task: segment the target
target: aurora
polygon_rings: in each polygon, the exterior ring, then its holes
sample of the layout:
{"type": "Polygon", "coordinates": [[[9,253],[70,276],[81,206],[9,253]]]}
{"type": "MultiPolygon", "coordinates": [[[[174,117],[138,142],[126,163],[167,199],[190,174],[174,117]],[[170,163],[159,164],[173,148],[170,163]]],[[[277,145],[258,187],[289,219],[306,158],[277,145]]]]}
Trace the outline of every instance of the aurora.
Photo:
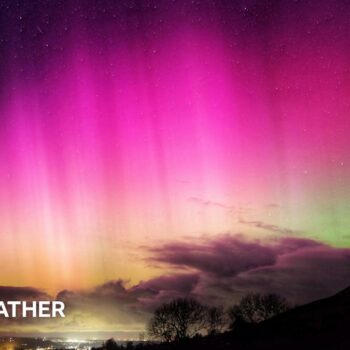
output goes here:
{"type": "Polygon", "coordinates": [[[57,328],[41,320],[9,324],[0,322],[0,332],[49,333],[54,329],[71,334],[82,332],[116,332],[125,338],[143,331],[152,309],[162,301],[185,295],[226,305],[251,292],[278,293],[298,304],[329,296],[350,285],[349,265],[350,253],[350,102],[350,42],[350,4],[344,1],[263,1],[246,0],[160,1],[156,0],[90,1],[20,1],[0,0],[0,300],[57,300],[66,304],[66,318],[57,317],[57,328]]]}

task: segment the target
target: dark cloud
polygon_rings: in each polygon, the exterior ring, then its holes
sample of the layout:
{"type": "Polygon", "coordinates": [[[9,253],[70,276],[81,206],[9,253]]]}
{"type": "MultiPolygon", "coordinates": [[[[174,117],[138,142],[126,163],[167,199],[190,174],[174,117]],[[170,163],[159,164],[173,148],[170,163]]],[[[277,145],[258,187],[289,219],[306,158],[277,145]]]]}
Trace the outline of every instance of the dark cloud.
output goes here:
{"type": "Polygon", "coordinates": [[[195,269],[205,273],[217,275],[222,277],[235,275],[240,272],[255,267],[273,265],[276,261],[277,254],[270,246],[264,246],[257,242],[251,242],[245,241],[239,237],[232,237],[227,235],[207,242],[193,243],[175,243],[167,244],[161,247],[153,248],[149,249],[152,255],[149,259],[152,262],[167,264],[177,268],[186,269],[195,269]]]}
{"type": "Polygon", "coordinates": [[[182,274],[178,275],[166,275],[158,277],[145,281],[140,282],[139,284],[131,289],[134,293],[141,290],[144,292],[147,291],[151,294],[156,294],[163,290],[173,291],[174,290],[179,290],[185,293],[189,293],[198,282],[198,274],[182,274]]]}
{"type": "MultiPolygon", "coordinates": [[[[35,301],[52,300],[53,298],[48,294],[44,291],[36,288],[30,287],[1,286],[0,287],[0,300],[5,302],[8,301],[26,301],[28,302],[35,301]]],[[[20,305],[17,310],[17,316],[12,318],[0,317],[0,331],[6,330],[11,327],[15,325],[23,327],[24,326],[28,326],[32,327],[36,325],[40,325],[40,318],[33,318],[29,317],[24,319],[20,316],[22,312],[20,305]]]]}
{"type": "Polygon", "coordinates": [[[287,251],[280,256],[276,264],[272,266],[258,268],[241,274],[230,281],[231,285],[242,294],[246,293],[249,290],[264,292],[273,292],[281,294],[287,297],[292,301],[298,303],[302,303],[329,296],[350,285],[350,249],[333,248],[325,245],[311,245],[296,250],[292,252],[287,251]]]}
{"type": "Polygon", "coordinates": [[[151,253],[150,261],[161,263],[175,270],[191,270],[201,276],[196,286],[196,293],[205,296],[210,294],[220,296],[223,302],[233,302],[246,293],[253,291],[270,292],[276,292],[290,298],[292,302],[300,303],[327,296],[350,285],[350,249],[332,247],[323,243],[310,239],[287,237],[266,242],[256,241],[249,241],[240,235],[233,236],[223,235],[213,239],[203,240],[193,243],[180,243],[166,244],[160,247],[148,249],[151,253]]]}
{"type": "Polygon", "coordinates": [[[109,281],[89,290],[73,291],[64,290],[58,293],[57,298],[65,302],[67,319],[61,322],[61,327],[66,328],[73,328],[76,330],[89,328],[92,325],[104,325],[107,329],[132,330],[138,332],[144,330],[144,326],[154,308],[165,301],[178,297],[186,295],[191,295],[199,279],[198,274],[174,274],[168,276],[166,275],[139,282],[137,285],[129,286],[127,282],[120,280],[109,281]]]}
{"type": "Polygon", "coordinates": [[[140,283],[131,289],[131,290],[134,295],[141,294],[138,301],[141,302],[146,310],[152,310],[156,306],[163,302],[179,297],[188,296],[195,296],[195,290],[200,281],[200,277],[198,273],[194,273],[190,274],[177,274],[160,276],[140,283]]]}
{"type": "Polygon", "coordinates": [[[49,300],[50,298],[48,294],[43,291],[42,290],[31,287],[22,287],[4,286],[0,286],[0,300],[4,301],[17,300],[27,301],[36,300],[49,300]]]}
{"type": "Polygon", "coordinates": [[[279,255],[301,249],[307,247],[321,246],[322,244],[313,240],[303,239],[285,238],[268,244],[257,241],[251,241],[247,240],[241,235],[223,235],[214,239],[188,243],[171,243],[155,248],[149,248],[151,255],[148,260],[153,263],[161,263],[169,265],[176,268],[193,270],[193,269],[201,271],[201,272],[223,277],[236,275],[241,272],[264,266],[271,266],[276,264],[279,255]]]}

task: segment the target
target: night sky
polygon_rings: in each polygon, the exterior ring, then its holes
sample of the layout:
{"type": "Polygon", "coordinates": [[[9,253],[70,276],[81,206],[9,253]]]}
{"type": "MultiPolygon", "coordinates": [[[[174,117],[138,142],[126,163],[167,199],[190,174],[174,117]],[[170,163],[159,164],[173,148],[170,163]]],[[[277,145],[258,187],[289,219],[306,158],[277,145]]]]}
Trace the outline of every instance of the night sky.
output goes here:
{"type": "Polygon", "coordinates": [[[143,329],[151,311],[161,302],[180,296],[193,296],[206,302],[229,305],[250,291],[281,293],[293,303],[302,303],[325,297],[350,285],[350,1],[224,0],[204,1],[119,1],[115,0],[19,1],[0,1],[0,286],[0,300],[51,298],[57,297],[67,302],[69,313],[65,320],[0,323],[0,332],[85,334],[98,335],[107,330],[121,336],[136,334],[143,329]]]}

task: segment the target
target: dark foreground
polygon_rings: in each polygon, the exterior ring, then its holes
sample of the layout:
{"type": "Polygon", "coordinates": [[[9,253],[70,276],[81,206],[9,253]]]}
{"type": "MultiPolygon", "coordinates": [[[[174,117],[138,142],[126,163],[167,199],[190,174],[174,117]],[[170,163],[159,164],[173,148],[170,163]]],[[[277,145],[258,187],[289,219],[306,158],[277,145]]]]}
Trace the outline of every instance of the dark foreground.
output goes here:
{"type": "MultiPolygon", "coordinates": [[[[315,350],[319,349],[324,350],[350,350],[350,288],[349,288],[331,297],[301,306],[254,326],[250,325],[238,325],[234,332],[229,332],[213,336],[202,337],[198,337],[180,342],[157,344],[144,343],[133,346],[130,344],[127,348],[150,350],[175,350],[179,349],[204,350],[208,349],[221,350],[231,349],[236,350],[282,350],[301,350],[306,349],[315,350]]],[[[108,350],[117,350],[119,347],[115,349],[105,349],[108,350]]]]}

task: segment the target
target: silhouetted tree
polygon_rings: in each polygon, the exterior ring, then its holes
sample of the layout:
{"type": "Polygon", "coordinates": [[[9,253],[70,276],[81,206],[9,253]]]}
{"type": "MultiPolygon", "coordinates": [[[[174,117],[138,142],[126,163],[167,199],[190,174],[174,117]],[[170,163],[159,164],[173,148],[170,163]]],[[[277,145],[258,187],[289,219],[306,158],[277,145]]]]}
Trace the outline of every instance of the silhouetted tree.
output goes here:
{"type": "Polygon", "coordinates": [[[118,350],[119,348],[118,344],[116,342],[113,338],[108,339],[105,343],[104,346],[104,348],[107,350],[118,350]]]}
{"type": "Polygon", "coordinates": [[[191,337],[204,330],[206,323],[206,307],[200,303],[193,299],[182,299],[180,298],[164,304],[156,309],[148,327],[148,334],[153,338],[168,342],[178,340],[180,340],[191,337]]]}
{"type": "Polygon", "coordinates": [[[213,335],[222,332],[225,327],[226,322],[225,315],[225,314],[222,307],[218,307],[214,306],[212,307],[207,307],[207,312],[206,310],[207,316],[207,330],[208,334],[213,335]]]}
{"type": "Polygon", "coordinates": [[[288,310],[288,304],[286,299],[276,294],[266,294],[252,293],[254,294],[249,294],[243,297],[238,305],[235,305],[229,309],[228,314],[231,323],[230,325],[233,329],[236,322],[243,323],[258,323],[265,320],[284,312],[288,310]]]}

